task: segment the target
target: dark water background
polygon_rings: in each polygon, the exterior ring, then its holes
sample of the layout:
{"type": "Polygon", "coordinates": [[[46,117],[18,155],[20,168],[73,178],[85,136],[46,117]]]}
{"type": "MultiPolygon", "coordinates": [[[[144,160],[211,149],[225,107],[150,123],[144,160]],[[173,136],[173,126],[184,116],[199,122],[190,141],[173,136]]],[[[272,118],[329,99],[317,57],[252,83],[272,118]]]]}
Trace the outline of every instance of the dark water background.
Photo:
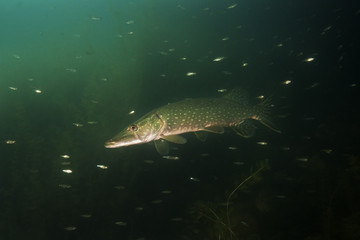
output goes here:
{"type": "Polygon", "coordinates": [[[317,0],[313,1],[288,0],[280,1],[184,1],[163,0],[145,1],[86,0],[70,1],[2,1],[0,8],[0,239],[284,239],[360,239],[360,217],[359,106],[359,41],[360,7],[358,1],[317,0]],[[283,133],[278,134],[260,125],[254,137],[245,140],[228,130],[222,135],[210,135],[205,143],[199,141],[191,134],[186,134],[189,144],[178,146],[172,145],[171,156],[178,156],[178,160],[165,159],[156,152],[152,143],[117,149],[104,149],[103,143],[124,127],[155,107],[190,97],[220,97],[219,89],[230,89],[239,86],[247,90],[255,103],[258,95],[272,96],[274,104],[273,121],[283,133]],[[228,213],[226,207],[227,197],[240,183],[260,168],[262,169],[231,196],[228,213]],[[72,174],[64,173],[63,169],[72,169],[72,174]],[[213,62],[217,57],[224,57],[223,61],[213,62]],[[102,169],[96,165],[105,165],[108,169],[102,169]]]}

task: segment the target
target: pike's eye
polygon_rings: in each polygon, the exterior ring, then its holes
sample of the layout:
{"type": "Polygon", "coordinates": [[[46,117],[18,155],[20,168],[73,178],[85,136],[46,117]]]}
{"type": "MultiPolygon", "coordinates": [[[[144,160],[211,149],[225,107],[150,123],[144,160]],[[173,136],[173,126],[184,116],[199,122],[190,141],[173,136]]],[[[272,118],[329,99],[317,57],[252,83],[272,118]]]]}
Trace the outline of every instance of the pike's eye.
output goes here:
{"type": "Polygon", "coordinates": [[[138,129],[138,127],[134,124],[132,125],[130,125],[129,128],[130,131],[137,131],[138,129]]]}

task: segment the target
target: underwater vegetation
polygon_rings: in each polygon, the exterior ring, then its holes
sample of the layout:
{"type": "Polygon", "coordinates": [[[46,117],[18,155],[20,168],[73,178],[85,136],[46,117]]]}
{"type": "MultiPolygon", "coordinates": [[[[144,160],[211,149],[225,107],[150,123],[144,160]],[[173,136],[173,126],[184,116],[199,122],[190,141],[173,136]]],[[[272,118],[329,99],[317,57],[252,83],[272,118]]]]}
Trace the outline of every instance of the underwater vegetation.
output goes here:
{"type": "Polygon", "coordinates": [[[239,239],[249,235],[256,235],[252,230],[248,223],[247,223],[243,214],[245,212],[242,206],[243,202],[238,200],[238,192],[245,192],[250,190],[252,186],[256,184],[262,180],[261,173],[265,171],[269,170],[269,166],[268,161],[263,161],[258,165],[256,170],[250,170],[250,175],[237,184],[235,188],[227,195],[225,202],[207,201],[196,201],[191,209],[191,214],[195,221],[197,226],[201,226],[202,230],[197,233],[206,239],[217,239],[222,240],[226,239],[233,240],[239,239]]]}

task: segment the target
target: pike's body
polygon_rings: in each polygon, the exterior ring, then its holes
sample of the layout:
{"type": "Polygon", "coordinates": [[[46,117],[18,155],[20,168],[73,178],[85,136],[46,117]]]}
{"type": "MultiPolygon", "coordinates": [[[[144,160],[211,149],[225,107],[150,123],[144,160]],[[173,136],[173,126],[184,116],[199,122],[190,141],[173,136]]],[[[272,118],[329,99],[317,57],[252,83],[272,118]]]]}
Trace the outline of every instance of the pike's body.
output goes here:
{"type": "Polygon", "coordinates": [[[234,89],[228,94],[221,98],[197,99],[186,100],[166,105],[156,109],[150,112],[121,132],[113,138],[106,142],[105,147],[109,148],[113,148],[155,141],[156,148],[161,153],[165,153],[168,151],[163,141],[156,141],[161,139],[182,144],[186,142],[184,138],[178,135],[187,132],[197,132],[197,137],[202,138],[202,135],[198,133],[200,131],[205,131],[217,133],[223,133],[223,127],[232,127],[236,133],[245,137],[250,137],[254,132],[255,128],[252,124],[252,120],[257,120],[274,130],[270,125],[266,118],[270,105],[269,101],[265,101],[257,105],[252,106],[248,106],[246,94],[241,89],[234,89]]]}

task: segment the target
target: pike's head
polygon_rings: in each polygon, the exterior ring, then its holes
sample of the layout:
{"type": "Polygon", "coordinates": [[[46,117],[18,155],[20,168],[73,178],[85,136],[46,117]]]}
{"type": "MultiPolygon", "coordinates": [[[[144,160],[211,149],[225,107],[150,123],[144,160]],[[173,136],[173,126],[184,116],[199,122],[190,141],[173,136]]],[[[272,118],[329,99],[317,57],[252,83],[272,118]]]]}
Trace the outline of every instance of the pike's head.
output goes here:
{"type": "Polygon", "coordinates": [[[132,145],[144,143],[152,141],[158,139],[161,133],[165,126],[165,122],[161,118],[156,112],[151,112],[132,124],[112,138],[105,143],[105,148],[115,148],[132,145]]]}

